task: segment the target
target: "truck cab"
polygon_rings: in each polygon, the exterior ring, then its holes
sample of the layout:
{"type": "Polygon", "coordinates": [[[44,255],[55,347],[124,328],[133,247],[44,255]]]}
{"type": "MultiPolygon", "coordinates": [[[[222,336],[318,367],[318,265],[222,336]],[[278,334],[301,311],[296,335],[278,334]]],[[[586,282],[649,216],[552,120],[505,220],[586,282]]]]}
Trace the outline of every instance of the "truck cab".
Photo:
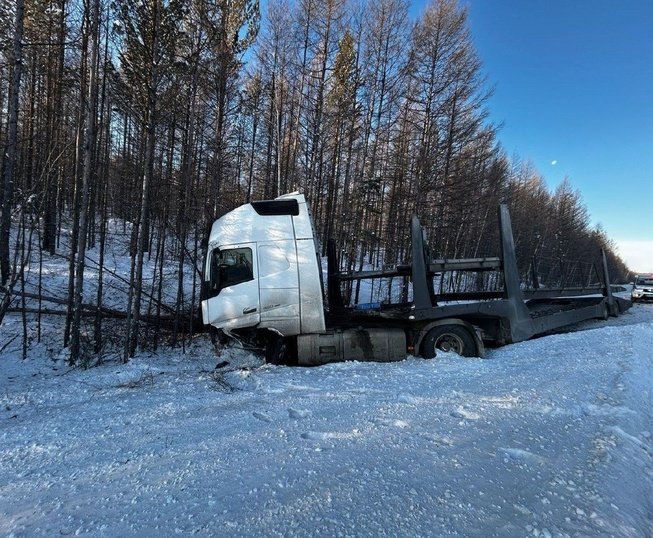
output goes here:
{"type": "Polygon", "coordinates": [[[255,202],[238,207],[214,222],[209,236],[204,269],[202,311],[203,323],[228,332],[249,328],[271,331],[285,337],[306,333],[318,333],[326,331],[318,251],[307,204],[303,194],[290,194],[270,201],[255,202]]]}
{"type": "Polygon", "coordinates": [[[406,338],[403,329],[371,329],[340,327],[327,328],[321,265],[318,246],[308,205],[303,194],[293,193],[272,200],[248,203],[235,209],[214,222],[209,235],[202,282],[202,297],[201,306],[203,323],[223,331],[227,335],[262,346],[269,362],[314,365],[343,360],[398,360],[406,357],[406,338]]]}

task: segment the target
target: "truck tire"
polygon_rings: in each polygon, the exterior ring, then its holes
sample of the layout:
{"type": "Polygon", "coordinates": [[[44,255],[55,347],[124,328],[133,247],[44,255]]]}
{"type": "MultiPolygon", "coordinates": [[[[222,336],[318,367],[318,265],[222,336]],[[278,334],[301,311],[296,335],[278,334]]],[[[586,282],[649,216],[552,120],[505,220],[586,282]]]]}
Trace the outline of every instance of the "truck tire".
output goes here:
{"type": "Polygon", "coordinates": [[[422,344],[422,356],[428,359],[435,358],[439,352],[452,352],[462,356],[469,357],[476,356],[477,352],[476,345],[474,339],[467,329],[458,325],[443,325],[432,328],[427,334],[422,344]]]}
{"type": "Polygon", "coordinates": [[[268,339],[265,346],[265,358],[267,363],[278,365],[297,365],[297,353],[296,346],[294,339],[282,337],[278,335],[271,335],[268,339]]]}
{"type": "Polygon", "coordinates": [[[284,338],[275,335],[269,337],[265,346],[265,358],[267,363],[278,365],[284,364],[287,351],[287,344],[284,338]]]}

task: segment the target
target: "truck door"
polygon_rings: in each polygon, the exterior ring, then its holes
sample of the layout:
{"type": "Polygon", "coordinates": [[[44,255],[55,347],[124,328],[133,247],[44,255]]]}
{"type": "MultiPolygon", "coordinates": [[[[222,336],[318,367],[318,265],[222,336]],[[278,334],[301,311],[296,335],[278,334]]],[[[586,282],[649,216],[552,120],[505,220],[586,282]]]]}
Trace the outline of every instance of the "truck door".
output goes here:
{"type": "Polygon", "coordinates": [[[258,257],[259,279],[261,308],[261,322],[260,327],[272,328],[286,336],[297,335],[300,331],[300,310],[299,283],[296,248],[294,239],[269,242],[258,242],[258,257]]]}
{"type": "Polygon", "coordinates": [[[255,244],[245,244],[213,249],[209,256],[208,279],[208,290],[206,304],[208,316],[207,322],[219,328],[233,329],[256,326],[260,320],[260,309],[258,279],[258,267],[255,244]]]}

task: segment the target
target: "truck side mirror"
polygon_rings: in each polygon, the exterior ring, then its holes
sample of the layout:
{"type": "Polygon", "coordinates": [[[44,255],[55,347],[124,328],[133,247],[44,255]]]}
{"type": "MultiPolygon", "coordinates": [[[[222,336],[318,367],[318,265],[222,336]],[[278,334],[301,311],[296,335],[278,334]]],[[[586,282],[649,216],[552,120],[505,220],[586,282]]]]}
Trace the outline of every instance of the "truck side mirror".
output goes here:
{"type": "Polygon", "coordinates": [[[220,262],[219,251],[215,250],[211,253],[210,273],[207,279],[210,285],[210,289],[216,294],[220,289],[221,282],[223,282],[223,275],[222,264],[218,263],[220,262]]]}
{"type": "Polygon", "coordinates": [[[225,282],[226,283],[228,279],[228,273],[229,265],[223,263],[219,265],[219,270],[218,274],[219,278],[217,284],[217,290],[221,290],[225,282]]]}

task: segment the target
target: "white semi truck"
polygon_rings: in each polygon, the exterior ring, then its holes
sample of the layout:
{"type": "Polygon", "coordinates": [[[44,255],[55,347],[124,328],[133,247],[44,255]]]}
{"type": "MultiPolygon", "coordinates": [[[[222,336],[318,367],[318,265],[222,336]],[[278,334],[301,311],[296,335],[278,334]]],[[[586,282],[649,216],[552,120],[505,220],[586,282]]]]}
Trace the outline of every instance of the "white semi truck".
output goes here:
{"type": "Polygon", "coordinates": [[[202,315],[204,323],[240,340],[253,341],[265,348],[266,357],[269,362],[314,365],[346,360],[394,361],[403,359],[409,354],[432,358],[442,351],[468,356],[484,356],[485,345],[517,342],[580,320],[616,315],[630,306],[630,302],[612,295],[603,255],[603,281],[600,287],[556,289],[543,289],[538,286],[525,290],[519,281],[509,214],[505,206],[500,207],[501,257],[454,260],[432,260],[424,241],[424,233],[416,216],[412,220],[412,262],[389,270],[348,273],[339,272],[334,249],[330,249],[327,294],[324,285],[317,241],[308,205],[303,195],[294,193],[271,200],[248,203],[214,221],[208,240],[202,287],[202,315]],[[361,308],[345,307],[340,292],[340,283],[355,280],[403,277],[411,282],[412,301],[400,304],[371,304],[361,308]],[[499,291],[444,296],[434,293],[433,279],[444,271],[494,271],[500,273],[503,286],[499,291]]]}

